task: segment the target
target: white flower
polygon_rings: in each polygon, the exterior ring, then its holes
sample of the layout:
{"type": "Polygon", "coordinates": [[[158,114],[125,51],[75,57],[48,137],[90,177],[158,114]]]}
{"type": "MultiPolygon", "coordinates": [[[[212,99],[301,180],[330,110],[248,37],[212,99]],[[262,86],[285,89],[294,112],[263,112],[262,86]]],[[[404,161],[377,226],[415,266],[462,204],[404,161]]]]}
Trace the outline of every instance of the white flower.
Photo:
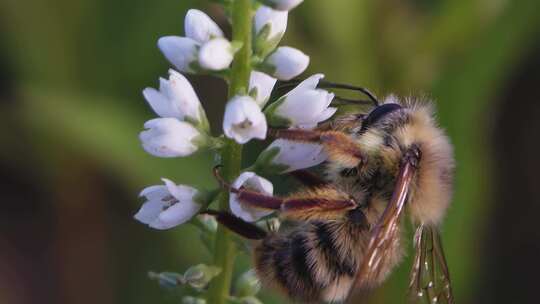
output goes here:
{"type": "Polygon", "coordinates": [[[180,121],[175,118],[158,118],[147,121],[144,125],[145,130],[140,133],[139,137],[145,151],[155,156],[162,157],[177,157],[190,155],[196,151],[199,147],[194,143],[202,136],[197,129],[187,122],[180,121]]]}
{"type": "Polygon", "coordinates": [[[194,9],[190,9],[186,14],[184,21],[184,27],[186,36],[202,44],[214,38],[220,37],[224,36],[222,31],[216,23],[207,15],[203,12],[199,10],[194,9]]]}
{"type": "Polygon", "coordinates": [[[285,173],[297,170],[308,168],[319,165],[327,159],[327,155],[321,145],[310,143],[295,142],[282,139],[277,139],[268,146],[266,150],[268,150],[276,147],[280,149],[278,154],[271,160],[272,164],[288,166],[288,168],[280,173],[285,173]]]}
{"type": "Polygon", "coordinates": [[[158,41],[158,46],[167,59],[179,70],[183,72],[195,73],[198,69],[217,70],[222,70],[228,67],[231,63],[234,52],[229,41],[223,38],[223,32],[215,22],[202,11],[191,9],[186,15],[184,20],[186,37],[172,36],[161,37],[158,41]]]}
{"type": "Polygon", "coordinates": [[[300,84],[284,96],[272,110],[271,115],[275,115],[288,121],[290,126],[306,128],[310,128],[314,127],[320,122],[328,119],[335,113],[337,109],[329,106],[334,96],[334,94],[322,89],[316,88],[320,79],[325,76],[321,74],[316,74],[301,82],[300,84]]]}
{"type": "Polygon", "coordinates": [[[269,26],[269,33],[266,39],[269,40],[275,39],[279,40],[285,32],[287,26],[288,12],[284,11],[278,11],[266,6],[261,6],[256,12],[254,19],[255,33],[257,35],[259,35],[261,31],[265,26],[269,26]]]}
{"type": "Polygon", "coordinates": [[[199,63],[201,67],[208,70],[212,70],[216,71],[221,70],[228,68],[232,61],[234,55],[231,44],[229,41],[223,38],[217,38],[211,40],[204,44],[202,46],[199,52],[199,63]]]}
{"type": "Polygon", "coordinates": [[[226,106],[223,124],[224,133],[229,138],[233,138],[237,143],[244,144],[253,138],[264,139],[266,138],[267,126],[265,115],[262,113],[260,108],[252,98],[248,96],[235,96],[228,102],[226,106]]]}
{"type": "Polygon", "coordinates": [[[158,47],[170,63],[174,65],[177,69],[183,72],[195,72],[192,68],[192,63],[196,62],[198,53],[199,43],[192,39],[184,37],[174,36],[167,36],[161,37],[158,41],[158,47]]]}
{"type": "MultiPolygon", "coordinates": [[[[266,195],[272,195],[273,191],[273,187],[272,183],[252,172],[244,172],[233,182],[232,187],[239,189],[243,187],[249,190],[257,192],[266,195]]],[[[253,222],[267,215],[271,214],[274,210],[267,210],[251,206],[238,200],[238,195],[230,192],[229,204],[233,214],[248,222],[253,222]]]]}
{"type": "Polygon", "coordinates": [[[284,10],[288,11],[294,8],[304,1],[302,0],[263,0],[264,3],[278,10],[284,10]]]}
{"type": "Polygon", "coordinates": [[[147,201],[143,204],[141,208],[133,218],[156,229],[169,229],[186,222],[196,215],[202,206],[195,201],[195,197],[198,193],[197,189],[184,185],[177,185],[167,179],[162,179],[166,185],[156,185],[145,188],[140,194],[141,197],[145,197],[147,201]]]}
{"type": "Polygon", "coordinates": [[[196,122],[201,122],[205,117],[204,111],[196,94],[190,82],[181,74],[171,69],[169,71],[169,79],[160,78],[160,82],[159,91],[153,88],[147,88],[143,90],[143,94],[155,113],[162,117],[170,117],[184,120],[188,117],[196,122]]]}
{"type": "Polygon", "coordinates": [[[250,75],[249,90],[250,95],[254,97],[256,103],[261,107],[263,107],[269,99],[271,95],[274,86],[277,81],[277,79],[270,76],[264,73],[256,71],[252,71],[250,75]],[[251,95],[253,91],[255,94],[256,92],[255,96],[251,95]]]}
{"type": "Polygon", "coordinates": [[[278,48],[271,54],[266,58],[265,63],[269,65],[273,71],[273,75],[280,80],[289,80],[301,74],[307,67],[309,63],[309,57],[297,49],[289,47],[283,46],[278,48]]]}

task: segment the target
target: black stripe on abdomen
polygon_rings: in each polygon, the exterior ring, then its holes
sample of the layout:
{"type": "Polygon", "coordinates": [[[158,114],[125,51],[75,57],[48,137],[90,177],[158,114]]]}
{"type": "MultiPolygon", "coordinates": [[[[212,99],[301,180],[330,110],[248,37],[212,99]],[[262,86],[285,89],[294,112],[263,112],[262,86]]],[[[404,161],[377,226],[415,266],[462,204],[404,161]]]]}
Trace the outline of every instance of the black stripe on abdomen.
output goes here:
{"type": "Polygon", "coordinates": [[[332,235],[333,231],[329,225],[331,224],[323,222],[316,222],[314,224],[318,242],[318,246],[317,250],[319,250],[324,254],[327,267],[330,272],[334,273],[335,277],[345,275],[354,276],[356,270],[356,266],[350,255],[348,256],[342,257],[332,235]]]}
{"type": "Polygon", "coordinates": [[[278,244],[276,244],[272,259],[275,267],[275,278],[287,291],[290,297],[304,301],[312,301],[318,299],[321,290],[323,286],[317,283],[315,279],[311,268],[308,263],[308,256],[310,248],[305,235],[301,233],[293,233],[287,238],[280,239],[278,244]]]}
{"type": "Polygon", "coordinates": [[[291,242],[291,260],[294,271],[298,279],[303,281],[310,285],[314,285],[314,278],[307,259],[309,252],[310,248],[308,246],[306,237],[302,234],[297,234],[292,237],[291,242]]]}

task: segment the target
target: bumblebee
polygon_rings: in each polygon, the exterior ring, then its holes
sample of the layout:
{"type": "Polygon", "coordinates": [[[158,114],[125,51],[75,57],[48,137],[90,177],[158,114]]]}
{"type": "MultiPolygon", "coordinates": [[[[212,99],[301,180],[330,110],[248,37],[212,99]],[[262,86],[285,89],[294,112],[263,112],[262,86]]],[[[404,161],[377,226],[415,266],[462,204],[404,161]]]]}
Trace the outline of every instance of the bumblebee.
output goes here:
{"type": "Polygon", "coordinates": [[[220,178],[217,168],[214,174],[242,203],[264,209],[278,210],[283,218],[294,223],[290,228],[277,231],[267,231],[224,212],[207,211],[216,216],[217,220],[237,233],[254,241],[253,259],[256,272],[264,286],[275,287],[296,302],[345,302],[356,290],[368,290],[380,285],[404,256],[402,217],[407,213],[416,228],[414,243],[416,252],[409,285],[413,299],[437,303],[453,303],[450,278],[438,231],[451,199],[454,162],[452,146],[444,132],[436,123],[432,104],[428,101],[413,98],[399,99],[393,96],[386,98],[382,104],[367,90],[359,88],[375,105],[366,113],[342,116],[314,130],[294,129],[270,130],[271,136],[288,140],[321,144],[328,155],[324,176],[319,177],[308,171],[293,172],[304,185],[303,189],[284,197],[269,196],[247,189],[235,189],[220,178]]]}

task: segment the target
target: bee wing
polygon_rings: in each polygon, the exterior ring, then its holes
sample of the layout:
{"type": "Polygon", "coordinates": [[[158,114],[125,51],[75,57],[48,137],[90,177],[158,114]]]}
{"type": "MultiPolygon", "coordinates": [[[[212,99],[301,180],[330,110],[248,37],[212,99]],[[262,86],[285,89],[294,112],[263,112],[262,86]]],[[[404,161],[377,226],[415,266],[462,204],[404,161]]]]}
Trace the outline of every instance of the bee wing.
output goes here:
{"type": "Polygon", "coordinates": [[[413,303],[440,303],[453,304],[454,302],[449,272],[444,253],[439,232],[437,228],[429,225],[419,225],[415,233],[414,242],[416,252],[410,278],[409,290],[411,297],[413,303]]]}
{"type": "Polygon", "coordinates": [[[389,256],[388,251],[397,245],[399,225],[399,221],[403,212],[410,186],[416,171],[414,159],[410,158],[406,158],[400,168],[393,194],[381,217],[374,228],[361,265],[357,274],[355,283],[351,289],[351,293],[355,290],[364,290],[369,287],[369,283],[374,281],[380,275],[383,270],[386,260],[389,256]]]}

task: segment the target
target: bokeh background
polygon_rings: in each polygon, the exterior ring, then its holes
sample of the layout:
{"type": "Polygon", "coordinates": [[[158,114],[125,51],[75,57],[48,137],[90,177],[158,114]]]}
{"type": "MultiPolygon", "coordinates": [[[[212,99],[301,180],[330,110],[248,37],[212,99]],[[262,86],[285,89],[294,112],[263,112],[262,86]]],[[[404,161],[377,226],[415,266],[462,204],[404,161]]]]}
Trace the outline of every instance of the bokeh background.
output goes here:
{"type": "MultiPolygon", "coordinates": [[[[154,116],[140,94],[144,87],[157,85],[157,77],[166,75],[168,64],[155,46],[159,36],[183,33],[183,15],[191,6],[205,10],[227,30],[226,21],[219,6],[206,1],[170,0],[1,0],[0,5],[0,217],[0,303],[18,304],[35,303],[181,303],[178,293],[164,290],[146,276],[149,270],[181,272],[191,265],[211,259],[197,238],[196,229],[186,225],[169,231],[154,231],[131,219],[141,203],[136,194],[145,186],[158,183],[160,176],[199,186],[211,186],[212,156],[203,154],[185,159],[159,159],[143,153],[137,137],[144,121],[154,116]]],[[[391,92],[403,95],[426,95],[436,100],[441,125],[447,130],[455,146],[457,162],[455,199],[443,227],[443,237],[458,303],[538,303],[537,281],[540,270],[540,233],[538,217],[540,213],[540,95],[540,3],[536,0],[461,0],[371,1],[345,0],[323,1],[308,0],[292,12],[283,44],[298,47],[311,56],[311,63],[307,73],[324,72],[329,80],[366,86],[381,96],[391,92]]],[[[209,115],[215,131],[219,131],[227,89],[220,80],[207,77],[190,77],[209,115]]],[[[405,303],[410,256],[384,286],[375,293],[372,303],[405,303]]],[[[262,297],[265,303],[286,303],[266,291],[262,297]]]]}

